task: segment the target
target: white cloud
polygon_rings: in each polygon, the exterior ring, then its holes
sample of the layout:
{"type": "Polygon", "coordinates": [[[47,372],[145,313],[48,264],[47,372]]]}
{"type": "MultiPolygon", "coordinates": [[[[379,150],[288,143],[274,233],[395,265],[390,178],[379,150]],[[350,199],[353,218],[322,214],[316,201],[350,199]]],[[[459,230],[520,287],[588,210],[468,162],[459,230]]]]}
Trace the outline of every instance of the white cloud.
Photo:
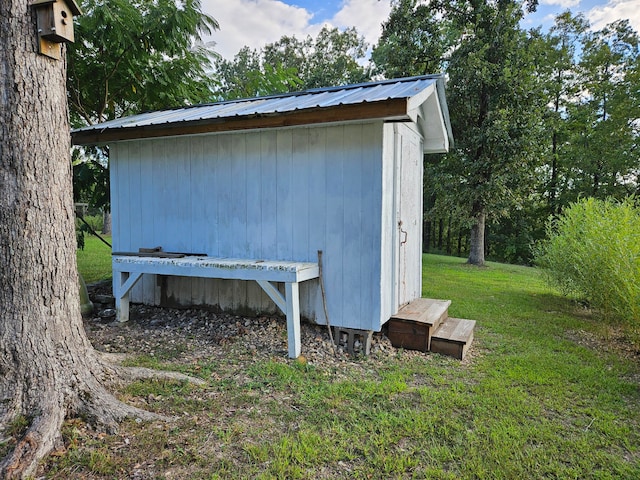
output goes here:
{"type": "Polygon", "coordinates": [[[637,0],[610,0],[607,4],[603,6],[595,7],[587,13],[587,17],[591,23],[592,27],[597,31],[606,25],[620,19],[628,19],[631,25],[636,31],[640,32],[640,6],[637,0]]]}
{"type": "Polygon", "coordinates": [[[576,6],[580,4],[580,0],[541,0],[539,4],[546,5],[557,6],[562,8],[564,9],[568,9],[576,6]]]}
{"type": "Polygon", "coordinates": [[[313,13],[303,8],[286,4],[277,0],[202,0],[202,10],[214,17],[220,25],[220,29],[203,40],[216,42],[214,50],[229,60],[245,45],[255,49],[276,41],[285,35],[303,38],[309,35],[315,36],[325,24],[343,29],[355,26],[360,35],[364,36],[371,47],[376,43],[381,33],[381,24],[388,17],[391,3],[387,0],[344,0],[335,15],[327,21],[312,23],[313,13]]]}
{"type": "Polygon", "coordinates": [[[382,24],[389,16],[391,9],[390,2],[386,0],[346,0],[343,4],[341,8],[332,19],[332,23],[341,28],[346,28],[355,26],[360,35],[363,35],[371,48],[376,43],[382,32],[382,24]]]}
{"type": "Polygon", "coordinates": [[[286,35],[306,36],[311,30],[310,22],[312,14],[300,7],[292,6],[276,0],[228,0],[223,2],[218,0],[202,0],[203,11],[212,16],[218,21],[220,28],[204,41],[214,41],[216,45],[213,50],[230,60],[244,45],[254,48],[259,48],[266,44],[271,43],[286,35]]]}

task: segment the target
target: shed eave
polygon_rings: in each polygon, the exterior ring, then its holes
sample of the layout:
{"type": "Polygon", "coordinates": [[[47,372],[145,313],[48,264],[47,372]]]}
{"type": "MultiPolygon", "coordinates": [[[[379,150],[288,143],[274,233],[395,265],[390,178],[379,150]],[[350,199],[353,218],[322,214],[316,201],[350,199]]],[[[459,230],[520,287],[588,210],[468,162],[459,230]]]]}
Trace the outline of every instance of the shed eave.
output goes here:
{"type": "Polygon", "coordinates": [[[442,105],[436,93],[430,97],[417,108],[415,114],[416,118],[416,122],[423,138],[423,153],[448,153],[450,146],[450,132],[444,115],[442,109],[442,105]]]}
{"type": "Polygon", "coordinates": [[[403,98],[382,101],[294,110],[288,112],[217,118],[129,127],[107,128],[102,129],[94,128],[76,130],[72,132],[72,144],[77,145],[87,145],[104,144],[116,141],[210,133],[219,133],[233,131],[289,127],[319,124],[371,120],[411,120],[408,110],[408,100],[403,98]]]}
{"type": "Polygon", "coordinates": [[[437,82],[424,89],[408,100],[408,114],[413,121],[417,126],[423,137],[423,153],[447,153],[453,145],[453,138],[444,89],[444,78],[439,78],[437,82]]]}

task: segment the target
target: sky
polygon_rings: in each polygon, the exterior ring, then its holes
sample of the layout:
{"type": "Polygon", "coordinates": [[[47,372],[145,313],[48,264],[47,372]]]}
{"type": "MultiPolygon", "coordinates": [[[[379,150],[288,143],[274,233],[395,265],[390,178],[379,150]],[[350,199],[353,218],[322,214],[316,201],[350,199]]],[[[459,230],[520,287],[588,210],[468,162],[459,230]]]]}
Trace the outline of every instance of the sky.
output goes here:
{"type": "MultiPolygon", "coordinates": [[[[371,46],[375,45],[381,33],[381,25],[388,17],[390,10],[390,0],[201,0],[204,12],[214,17],[220,25],[220,29],[203,40],[215,43],[214,50],[227,59],[231,59],[245,45],[255,49],[276,41],[284,35],[304,38],[308,35],[315,36],[325,24],[342,29],[354,26],[371,46]]],[[[582,12],[591,23],[593,28],[598,29],[618,19],[629,19],[633,28],[640,33],[640,0],[539,0],[538,12],[525,17],[522,27],[529,28],[540,26],[548,28],[553,22],[555,15],[569,8],[573,13],[582,12]]]]}

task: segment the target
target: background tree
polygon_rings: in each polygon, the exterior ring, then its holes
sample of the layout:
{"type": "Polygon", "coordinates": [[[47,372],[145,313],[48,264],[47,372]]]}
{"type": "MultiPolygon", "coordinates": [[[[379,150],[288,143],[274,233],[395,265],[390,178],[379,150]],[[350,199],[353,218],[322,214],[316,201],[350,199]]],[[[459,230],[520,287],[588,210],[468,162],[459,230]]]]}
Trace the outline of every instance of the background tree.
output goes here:
{"type": "Polygon", "coordinates": [[[226,99],[264,95],[363,82],[370,78],[370,70],[364,66],[367,47],[363,37],[359,36],[354,27],[343,31],[325,26],[315,38],[307,36],[303,41],[294,36],[284,36],[276,42],[267,45],[260,50],[254,50],[244,47],[231,61],[220,59],[215,67],[221,83],[218,93],[219,97],[226,99]]]}
{"type": "Polygon", "coordinates": [[[216,64],[216,73],[220,79],[220,83],[217,93],[220,99],[228,100],[268,95],[296,90],[302,82],[299,78],[297,69],[293,67],[284,67],[281,63],[273,64],[265,63],[259,50],[249,48],[245,46],[234,56],[233,60],[220,59],[216,64]]]}
{"type": "Polygon", "coordinates": [[[545,128],[549,133],[550,145],[548,149],[543,194],[547,199],[549,215],[559,215],[563,203],[560,194],[566,187],[567,175],[566,148],[568,144],[567,111],[580,93],[581,89],[577,70],[578,54],[588,27],[588,21],[581,15],[573,16],[569,10],[557,16],[553,25],[547,34],[541,35],[539,30],[532,33],[541,40],[538,59],[536,63],[538,72],[542,80],[541,86],[548,101],[549,107],[545,116],[545,128]]]}
{"type": "MultiPolygon", "coordinates": [[[[542,103],[533,66],[529,38],[518,26],[523,14],[519,1],[499,1],[495,2],[446,0],[420,4],[408,1],[397,2],[390,17],[393,21],[385,24],[381,42],[374,51],[374,59],[394,58],[408,41],[412,45],[413,57],[418,58],[420,51],[428,52],[433,61],[431,69],[443,63],[439,55],[443,52],[448,81],[448,100],[456,145],[448,155],[436,158],[428,164],[427,173],[439,182],[438,199],[441,205],[458,205],[465,215],[462,221],[471,225],[469,263],[483,265],[485,253],[485,225],[488,214],[498,219],[524,202],[531,183],[531,173],[538,157],[536,150],[542,103]],[[404,25],[412,25],[420,15],[423,34],[403,30],[404,25]],[[434,22],[443,18],[444,32],[439,31],[434,22]]],[[[535,2],[528,2],[532,8],[535,2]]]]}
{"type": "Polygon", "coordinates": [[[482,266],[485,256],[485,224],[487,216],[503,217],[527,199],[535,166],[538,159],[537,145],[542,107],[528,39],[519,26],[523,13],[519,1],[483,2],[442,2],[441,11],[455,19],[464,33],[451,56],[447,71],[449,75],[449,100],[452,112],[452,125],[457,144],[453,152],[441,161],[440,167],[455,174],[450,191],[465,205],[471,222],[469,263],[482,266]]]}
{"type": "Polygon", "coordinates": [[[372,60],[375,65],[376,72],[382,74],[387,78],[408,77],[418,75],[432,74],[442,72],[446,65],[446,59],[450,50],[459,38],[460,32],[455,24],[448,18],[443,16],[432,6],[418,0],[399,0],[394,3],[388,20],[383,23],[383,30],[378,43],[372,53],[372,60]]]}
{"type": "MultiPolygon", "coordinates": [[[[532,38],[538,45],[535,51],[536,72],[548,107],[544,117],[544,162],[538,169],[538,191],[529,198],[527,221],[511,232],[531,232],[532,243],[545,238],[546,232],[541,228],[549,215],[556,217],[573,202],[582,197],[613,198],[621,199],[637,190],[639,163],[637,145],[638,132],[636,119],[640,117],[640,104],[637,100],[638,84],[635,74],[638,56],[638,35],[624,22],[617,22],[599,31],[590,31],[588,22],[580,15],[575,16],[566,11],[556,18],[554,26],[543,36],[539,30],[530,32],[532,38]],[[547,204],[545,209],[540,202],[545,199],[547,204]]],[[[509,249],[514,247],[514,236],[506,236],[497,240],[509,249]]],[[[529,261],[533,250],[529,249],[529,261]]]]}
{"type": "Polygon", "coordinates": [[[0,463],[0,478],[24,478],[33,473],[40,459],[60,441],[60,428],[65,417],[80,416],[102,429],[115,430],[118,421],[129,414],[147,420],[158,416],[121,403],[106,390],[103,384],[107,379],[130,378],[150,375],[149,371],[122,368],[109,363],[93,349],[84,332],[79,303],[70,161],[70,141],[64,61],[57,61],[38,54],[35,19],[28,2],[21,0],[0,1],[0,192],[0,349],[0,425],[2,429],[5,457],[0,463]]]}
{"type": "Polygon", "coordinates": [[[309,36],[303,41],[298,40],[294,37],[285,36],[275,43],[266,45],[263,52],[265,62],[272,65],[282,65],[286,68],[292,67],[297,68],[299,77],[302,82],[300,88],[307,89],[358,83],[368,80],[370,76],[368,69],[362,65],[365,61],[367,45],[362,36],[358,35],[357,30],[352,27],[342,31],[324,26],[315,38],[309,36]]]}
{"type": "Polygon", "coordinates": [[[619,21],[606,26],[603,30],[587,33],[583,42],[580,61],[577,67],[577,73],[580,83],[580,94],[567,109],[567,124],[571,137],[569,141],[570,147],[566,153],[571,167],[570,175],[571,183],[567,186],[566,201],[574,201],[583,195],[604,199],[608,197],[622,198],[634,192],[639,165],[637,144],[638,134],[637,120],[640,116],[640,103],[632,101],[638,98],[637,66],[640,54],[638,34],[629,26],[628,21],[619,21]]]}
{"type": "Polygon", "coordinates": [[[588,24],[582,16],[574,16],[568,11],[558,16],[554,25],[548,33],[542,33],[540,28],[528,32],[529,53],[537,81],[532,84],[540,97],[540,106],[546,104],[539,119],[544,134],[541,138],[538,151],[539,161],[528,165],[528,171],[521,173],[527,181],[522,183],[519,192],[519,200],[506,211],[506,215],[489,217],[486,228],[485,251],[490,258],[513,263],[531,264],[534,245],[546,236],[545,226],[549,215],[557,215],[561,209],[568,179],[566,173],[570,165],[566,157],[568,141],[567,109],[574,101],[580,89],[577,72],[578,52],[588,24]]]}
{"type": "Polygon", "coordinates": [[[148,0],[84,0],[82,4],[84,15],[76,20],[76,37],[82,40],[69,46],[68,87],[72,126],[79,127],[150,110],[203,102],[210,99],[215,82],[210,73],[214,53],[201,43],[202,35],[210,33],[219,27],[214,19],[202,12],[200,0],[187,0],[180,2],[165,0],[154,1],[148,0]]]}

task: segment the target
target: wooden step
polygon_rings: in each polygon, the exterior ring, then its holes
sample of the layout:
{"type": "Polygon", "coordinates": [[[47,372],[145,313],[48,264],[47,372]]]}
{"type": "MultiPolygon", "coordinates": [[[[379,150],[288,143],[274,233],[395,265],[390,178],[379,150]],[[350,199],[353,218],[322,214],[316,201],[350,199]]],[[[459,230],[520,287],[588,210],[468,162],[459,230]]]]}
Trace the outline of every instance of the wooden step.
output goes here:
{"type": "Polygon", "coordinates": [[[394,347],[401,348],[424,351],[430,350],[431,337],[441,323],[448,318],[448,311],[451,301],[419,298],[400,309],[398,313],[394,314],[391,318],[388,325],[388,337],[394,347]]]}
{"type": "Polygon", "coordinates": [[[476,322],[473,320],[459,319],[449,317],[446,321],[442,323],[432,336],[431,343],[431,352],[452,356],[460,360],[464,358],[473,340],[474,330],[476,322]]]}

